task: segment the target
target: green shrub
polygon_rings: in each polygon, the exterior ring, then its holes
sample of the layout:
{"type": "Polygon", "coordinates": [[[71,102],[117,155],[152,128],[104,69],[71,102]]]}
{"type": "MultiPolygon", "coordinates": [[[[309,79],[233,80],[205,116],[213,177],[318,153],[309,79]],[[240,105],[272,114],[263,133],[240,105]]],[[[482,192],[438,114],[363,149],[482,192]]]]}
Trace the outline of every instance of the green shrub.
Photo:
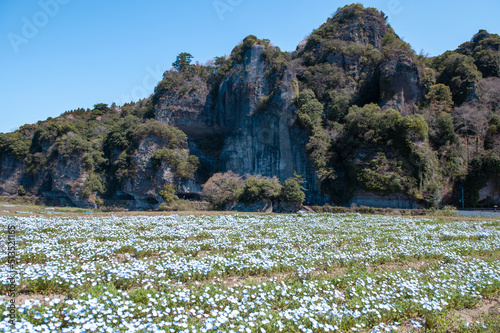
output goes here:
{"type": "Polygon", "coordinates": [[[452,95],[451,91],[449,87],[441,83],[431,86],[429,91],[425,98],[427,102],[431,107],[435,114],[439,114],[442,112],[450,112],[453,106],[453,102],[452,95]]]}
{"type": "Polygon", "coordinates": [[[299,124],[303,127],[307,129],[312,133],[317,128],[321,126],[321,118],[323,111],[323,105],[317,100],[313,91],[308,88],[300,93],[296,101],[298,109],[297,110],[297,119],[299,124]]]}
{"type": "Polygon", "coordinates": [[[183,178],[186,179],[194,179],[194,175],[197,171],[199,166],[199,159],[198,157],[193,155],[189,155],[187,159],[178,165],[176,169],[174,171],[177,177],[183,178]]]}
{"type": "Polygon", "coordinates": [[[344,122],[345,116],[347,115],[349,108],[353,103],[355,92],[352,88],[345,88],[339,91],[333,90],[328,92],[329,97],[329,101],[328,103],[329,107],[328,116],[329,119],[338,122],[344,122]]]}
{"type": "Polygon", "coordinates": [[[349,112],[346,117],[346,128],[349,133],[360,142],[369,141],[377,142],[380,137],[378,134],[387,134],[382,132],[379,126],[380,120],[382,116],[382,111],[378,105],[374,104],[368,104],[361,108],[354,106],[349,109],[349,112]]]}
{"type": "Polygon", "coordinates": [[[175,202],[179,199],[176,194],[175,194],[177,190],[177,186],[175,184],[167,183],[159,193],[159,194],[163,199],[167,205],[169,205],[175,202]]]}
{"type": "Polygon", "coordinates": [[[365,190],[377,193],[388,194],[393,193],[408,192],[408,189],[411,185],[411,181],[404,173],[401,162],[396,160],[388,160],[384,153],[378,153],[376,157],[368,163],[367,167],[359,171],[358,176],[358,180],[360,184],[365,190]]]}
{"type": "Polygon", "coordinates": [[[35,131],[33,136],[31,149],[29,150],[32,152],[42,152],[44,146],[49,146],[53,144],[59,136],[60,124],[55,121],[52,120],[44,122],[41,122],[35,131]]]}
{"type": "Polygon", "coordinates": [[[193,56],[190,54],[186,52],[182,52],[176,57],[176,61],[172,64],[173,67],[179,71],[185,71],[192,67],[191,63],[193,56]]]}
{"type": "Polygon", "coordinates": [[[437,147],[440,147],[444,145],[454,144],[459,142],[459,138],[454,130],[453,117],[448,113],[442,112],[436,119],[433,125],[432,131],[430,135],[431,142],[437,147]]]}
{"type": "Polygon", "coordinates": [[[189,179],[193,179],[199,165],[199,158],[193,155],[189,155],[189,151],[186,149],[172,149],[164,148],[159,150],[158,150],[152,155],[151,160],[152,165],[154,171],[158,170],[161,165],[162,161],[172,166],[173,171],[176,177],[189,179]]]}
{"type": "Polygon", "coordinates": [[[68,159],[83,155],[85,153],[91,151],[91,147],[90,142],[85,139],[79,135],[71,132],[56,140],[56,146],[58,154],[66,159],[68,159]]]}
{"type": "Polygon", "coordinates": [[[0,155],[10,155],[19,160],[24,159],[28,155],[30,147],[30,138],[25,137],[18,131],[11,133],[0,133],[0,155]]]}
{"type": "Polygon", "coordinates": [[[21,185],[20,185],[17,190],[17,194],[20,196],[24,196],[28,193],[27,192],[23,186],[21,185]]]}
{"type": "Polygon", "coordinates": [[[423,199],[422,192],[429,182],[441,182],[438,169],[437,156],[428,143],[428,126],[424,118],[420,115],[412,115],[403,117],[395,110],[382,111],[378,105],[370,104],[360,108],[356,106],[351,107],[346,118],[345,131],[343,137],[335,143],[335,150],[340,151],[347,149],[357,152],[361,150],[366,157],[357,157],[353,154],[343,162],[343,169],[346,170],[344,184],[338,182],[328,188],[335,190],[338,200],[343,202],[348,200],[344,193],[352,193],[358,184],[368,190],[382,193],[403,192],[417,199],[423,199]],[[373,157],[373,149],[380,150],[378,156],[373,157]],[[345,184],[350,184],[347,188],[345,184]]]}
{"type": "Polygon", "coordinates": [[[29,154],[26,159],[26,173],[29,175],[33,175],[38,171],[43,168],[47,166],[47,158],[45,154],[38,152],[33,154],[29,154]]]}
{"type": "Polygon", "coordinates": [[[100,176],[93,173],[91,173],[86,179],[82,188],[81,196],[84,198],[89,198],[92,194],[97,193],[101,194],[105,193],[106,190],[102,180],[100,176]]]}
{"type": "Polygon", "coordinates": [[[484,142],[484,148],[487,150],[493,149],[496,143],[497,145],[500,140],[499,141],[500,128],[496,125],[491,124],[486,131],[486,134],[484,142]]]}
{"type": "Polygon", "coordinates": [[[340,86],[345,84],[346,78],[343,70],[337,66],[327,62],[308,67],[300,79],[315,93],[315,95],[320,101],[325,102],[328,98],[328,92],[333,90],[340,86]]]}
{"type": "Polygon", "coordinates": [[[318,178],[320,181],[331,180],[337,177],[336,176],[334,171],[329,164],[332,154],[330,150],[331,146],[331,141],[326,132],[322,127],[317,127],[313,135],[309,137],[309,141],[306,146],[306,150],[313,165],[317,173],[318,178]]]}
{"type": "Polygon", "coordinates": [[[132,163],[132,156],[128,154],[124,150],[119,156],[112,165],[113,169],[113,175],[118,179],[116,180],[120,181],[131,176],[132,170],[131,171],[132,163]]]}
{"type": "Polygon", "coordinates": [[[202,186],[203,194],[208,202],[210,203],[213,209],[223,209],[229,203],[238,201],[240,190],[244,183],[244,182],[242,177],[230,171],[223,173],[216,173],[202,186]]]}
{"type": "Polygon", "coordinates": [[[500,76],[500,36],[496,34],[490,34],[485,30],[481,30],[473,36],[472,40],[461,45],[457,51],[465,55],[471,56],[474,58],[474,62],[477,67],[482,73],[483,77],[500,76]]]}
{"type": "Polygon", "coordinates": [[[392,28],[393,27],[388,27],[388,28],[382,42],[382,44],[384,47],[393,45],[397,43],[398,38],[395,32],[392,28]]]}
{"type": "Polygon", "coordinates": [[[266,96],[262,96],[259,100],[259,102],[256,111],[258,112],[262,112],[268,109],[270,105],[270,101],[272,100],[273,94],[272,92],[270,95],[266,96]]]}
{"type": "Polygon", "coordinates": [[[457,105],[461,105],[473,92],[477,83],[481,80],[482,76],[481,72],[478,71],[473,58],[456,52],[447,51],[442,55],[434,59],[433,63],[438,72],[437,82],[449,86],[452,93],[454,102],[457,105]]]}
{"type": "Polygon", "coordinates": [[[132,115],[128,115],[124,118],[121,118],[118,120],[111,126],[106,134],[103,145],[103,151],[107,156],[111,156],[114,151],[122,151],[129,148],[132,142],[132,130],[137,127],[140,123],[140,119],[137,117],[132,115]]]}
{"type": "Polygon", "coordinates": [[[411,115],[403,118],[401,125],[403,129],[403,132],[408,141],[412,142],[416,142],[421,141],[426,142],[429,136],[429,132],[428,125],[425,120],[422,116],[417,114],[418,115],[411,115]]]}
{"type": "Polygon", "coordinates": [[[273,200],[277,199],[281,192],[282,187],[279,181],[276,177],[271,178],[258,175],[260,176],[251,176],[245,180],[244,184],[241,189],[241,192],[238,197],[238,200],[242,202],[251,203],[256,202],[262,200],[273,200]]]}
{"type": "Polygon", "coordinates": [[[133,129],[132,136],[134,145],[138,145],[144,138],[153,136],[164,142],[167,142],[167,147],[171,149],[176,148],[183,149],[187,149],[187,138],[186,134],[177,128],[166,123],[151,119],[148,119],[142,124],[133,129]]]}
{"type": "Polygon", "coordinates": [[[290,178],[282,185],[276,177],[271,178],[260,175],[250,176],[245,178],[230,171],[225,173],[218,173],[213,175],[202,187],[205,198],[210,204],[212,209],[224,209],[228,204],[241,202],[246,203],[253,203],[264,200],[271,200],[269,201],[281,200],[288,203],[301,204],[305,201],[305,189],[302,185],[306,181],[296,174],[293,178],[290,178]]]}
{"type": "Polygon", "coordinates": [[[300,205],[305,201],[306,196],[304,191],[307,190],[301,185],[305,182],[300,175],[294,174],[294,178],[288,178],[283,184],[281,195],[281,199],[285,202],[300,205]]]}

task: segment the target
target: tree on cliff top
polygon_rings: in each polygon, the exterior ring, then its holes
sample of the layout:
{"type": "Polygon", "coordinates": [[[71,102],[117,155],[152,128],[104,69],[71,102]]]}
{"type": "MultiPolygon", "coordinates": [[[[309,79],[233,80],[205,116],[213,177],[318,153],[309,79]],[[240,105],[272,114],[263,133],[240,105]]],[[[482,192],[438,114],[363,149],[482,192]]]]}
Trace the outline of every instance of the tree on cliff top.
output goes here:
{"type": "Polygon", "coordinates": [[[485,78],[495,76],[500,77],[500,36],[497,34],[491,34],[484,30],[479,30],[479,32],[473,36],[472,40],[459,46],[457,52],[474,58],[474,62],[477,67],[482,73],[485,78]]]}
{"type": "Polygon", "coordinates": [[[179,71],[184,71],[191,67],[191,63],[193,56],[189,53],[185,52],[181,52],[177,57],[176,60],[172,65],[173,67],[179,71]]]}

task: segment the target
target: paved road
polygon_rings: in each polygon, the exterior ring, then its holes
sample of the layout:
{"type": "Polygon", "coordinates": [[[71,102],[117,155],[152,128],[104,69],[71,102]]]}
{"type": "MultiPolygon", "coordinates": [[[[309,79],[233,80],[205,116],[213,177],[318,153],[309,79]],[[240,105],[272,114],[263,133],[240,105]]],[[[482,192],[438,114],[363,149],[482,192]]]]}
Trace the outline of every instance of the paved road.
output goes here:
{"type": "Polygon", "coordinates": [[[458,214],[462,216],[473,217],[479,217],[496,218],[500,218],[500,212],[482,211],[458,211],[458,214]]]}

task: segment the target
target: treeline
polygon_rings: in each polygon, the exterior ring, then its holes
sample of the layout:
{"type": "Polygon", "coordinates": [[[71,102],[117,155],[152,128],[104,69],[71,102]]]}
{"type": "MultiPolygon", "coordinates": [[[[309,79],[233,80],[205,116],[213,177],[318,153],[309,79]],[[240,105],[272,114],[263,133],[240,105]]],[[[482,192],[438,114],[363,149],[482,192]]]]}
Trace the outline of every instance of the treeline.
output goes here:
{"type": "MultiPolygon", "coordinates": [[[[26,125],[12,133],[0,134],[0,156],[8,156],[23,162],[26,177],[22,181],[22,193],[40,194],[40,178],[49,183],[51,173],[62,160],[77,160],[90,175],[85,184],[85,195],[96,193],[103,197],[113,197],[120,189],[124,181],[137,173],[133,160],[141,141],[150,136],[160,139],[162,145],[151,157],[152,172],[168,163],[177,179],[196,179],[203,184],[203,193],[213,207],[219,209],[238,202],[249,203],[261,200],[303,203],[300,179],[296,177],[281,183],[276,179],[256,176],[243,176],[230,173],[222,174],[209,170],[200,178],[202,163],[189,152],[186,135],[182,131],[154,119],[159,105],[173,114],[180,108],[214,110],[221,83],[231,73],[237,73],[242,68],[246,52],[256,45],[263,45],[262,57],[268,69],[266,73],[270,94],[259,98],[257,112],[264,112],[280,97],[274,95],[293,72],[296,76],[291,83],[295,98],[296,124],[310,135],[306,149],[318,176],[322,191],[332,202],[345,204],[358,189],[381,194],[402,193],[427,206],[434,205],[438,194],[448,204],[458,205],[463,187],[467,206],[491,206],[493,198],[480,198],[480,190],[488,184],[500,192],[500,36],[482,30],[456,49],[432,58],[414,52],[409,44],[400,39],[389,24],[383,12],[357,4],[341,8],[307,38],[306,43],[293,52],[283,52],[267,40],[250,35],[234,48],[229,56],[217,57],[206,65],[192,64],[191,54],[181,53],[156,88],[151,98],[122,106],[98,104],[92,109],[78,109],[33,125],[26,125]],[[398,87],[403,93],[393,90],[395,82],[407,82],[398,87]]],[[[204,140],[198,147],[215,156],[221,151],[225,137],[204,140]]],[[[176,188],[169,185],[161,191],[166,203],[175,198],[176,188]]]]}
{"type": "Polygon", "coordinates": [[[216,173],[202,186],[205,199],[211,204],[212,209],[221,210],[230,208],[238,203],[243,203],[250,204],[260,202],[280,202],[293,205],[300,207],[305,199],[305,188],[301,185],[305,182],[300,175],[295,174],[295,177],[285,180],[282,185],[276,177],[271,178],[260,175],[255,176],[251,175],[239,175],[229,171],[224,173],[216,173]]]}
{"type": "Polygon", "coordinates": [[[433,58],[416,54],[407,43],[401,40],[387,22],[384,14],[372,8],[365,8],[361,5],[352,5],[342,8],[309,36],[306,45],[296,53],[299,61],[295,67],[298,74],[300,93],[296,99],[297,123],[311,134],[307,149],[321,182],[323,191],[335,202],[346,203],[357,188],[380,194],[401,193],[428,206],[435,205],[439,190],[445,201],[458,206],[463,187],[467,206],[492,205],[491,198],[479,202],[479,190],[491,182],[500,193],[500,131],[498,125],[500,117],[500,36],[481,30],[468,42],[461,45],[458,49],[433,58]],[[398,97],[389,76],[396,74],[398,70],[415,81],[399,88],[412,93],[416,99],[398,111],[382,106],[398,97]]]}
{"type": "Polygon", "coordinates": [[[145,100],[136,103],[129,103],[119,108],[115,105],[96,104],[93,109],[80,109],[69,111],[54,119],[50,118],[33,125],[25,125],[15,132],[0,135],[0,156],[13,158],[24,163],[24,176],[21,181],[20,194],[40,195],[43,190],[50,190],[53,175],[57,168],[65,168],[72,163],[81,166],[81,172],[89,174],[83,186],[81,194],[85,199],[96,193],[97,205],[101,202],[101,198],[111,198],[120,190],[124,180],[133,176],[136,171],[133,159],[142,140],[148,137],[153,137],[161,142],[163,148],[154,153],[152,166],[157,168],[162,161],[171,166],[175,177],[180,178],[193,178],[199,163],[197,157],[189,155],[186,135],[178,129],[165,123],[148,118],[149,102],[145,100]]]}

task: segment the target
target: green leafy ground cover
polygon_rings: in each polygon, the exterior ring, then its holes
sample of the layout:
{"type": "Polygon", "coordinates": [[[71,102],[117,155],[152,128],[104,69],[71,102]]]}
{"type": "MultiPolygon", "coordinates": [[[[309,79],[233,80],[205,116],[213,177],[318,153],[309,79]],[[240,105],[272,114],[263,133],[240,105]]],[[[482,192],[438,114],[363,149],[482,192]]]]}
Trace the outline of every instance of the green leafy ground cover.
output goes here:
{"type": "MultiPolygon", "coordinates": [[[[21,294],[18,299],[16,328],[12,331],[8,324],[7,299],[0,300],[0,329],[6,332],[232,332],[307,332],[394,331],[407,328],[411,331],[498,331],[499,316],[493,312],[470,318],[457,315],[458,311],[472,311],[486,301],[494,302],[500,289],[500,224],[496,220],[455,221],[347,214],[313,214],[309,215],[276,215],[158,216],[58,217],[0,216],[3,231],[10,225],[17,225],[17,287],[21,294]]],[[[1,253],[2,294],[7,293],[7,252],[1,253]]]]}

